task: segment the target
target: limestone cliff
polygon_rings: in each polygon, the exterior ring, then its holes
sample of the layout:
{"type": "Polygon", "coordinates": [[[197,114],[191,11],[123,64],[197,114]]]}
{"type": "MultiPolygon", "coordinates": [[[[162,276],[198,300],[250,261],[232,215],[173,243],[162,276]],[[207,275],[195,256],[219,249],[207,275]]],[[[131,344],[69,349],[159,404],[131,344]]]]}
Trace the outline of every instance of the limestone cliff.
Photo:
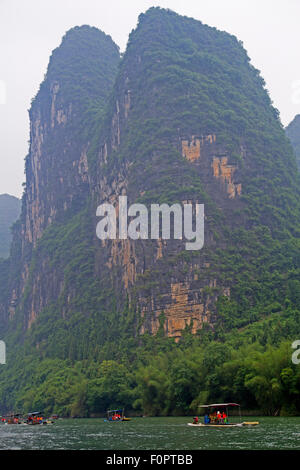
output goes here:
{"type": "Polygon", "coordinates": [[[64,288],[64,272],[60,265],[52,265],[49,253],[41,253],[37,245],[50,224],[64,222],[66,226],[71,217],[85,207],[90,193],[90,181],[87,154],[92,131],[100,125],[105,104],[112,87],[119,60],[118,48],[109,37],[95,28],[83,26],[73,28],[64,37],[60,46],[53,51],[45,78],[32,104],[30,111],[30,145],[25,164],[26,184],[23,199],[21,219],[15,230],[15,243],[19,245],[17,257],[18,274],[15,278],[9,296],[5,316],[13,317],[18,306],[21,310],[25,327],[29,327],[48,304],[58,299],[64,288]]]}
{"type": "MultiPolygon", "coordinates": [[[[234,248],[231,237],[241,229],[248,230],[253,227],[253,214],[247,199],[251,193],[264,191],[270,202],[278,188],[267,189],[269,177],[278,178],[286,185],[283,155],[268,142],[267,119],[271,120],[279,138],[284,141],[283,133],[258,73],[249,63],[247,55],[235,38],[220,33],[192,20],[180,18],[172,13],[152,9],[145,15],[141,15],[138,29],[131,34],[128,47],[122,62],[107,116],[108,127],[102,134],[102,141],[96,162],[97,174],[93,184],[96,203],[109,202],[117,206],[118,196],[127,194],[129,203],[140,202],[145,203],[205,203],[205,248],[200,252],[186,253],[181,242],[173,240],[122,240],[98,242],[98,276],[109,277],[117,293],[117,298],[128,298],[141,314],[136,321],[139,333],[156,333],[162,323],[166,334],[178,340],[186,326],[195,333],[204,323],[215,324],[218,318],[218,301],[223,298],[231,299],[234,286],[238,281],[238,273],[232,274],[235,266],[223,265],[222,255],[218,258],[215,253],[228,250],[238,254],[240,242],[234,248]],[[262,154],[266,146],[273,152],[273,167],[264,170],[262,154]],[[180,58],[171,52],[175,46],[185,43],[180,58]],[[178,39],[175,33],[176,27],[185,29],[185,38],[178,39]],[[212,45],[214,41],[221,41],[228,55],[212,45]],[[226,90],[220,100],[216,89],[218,85],[226,90]],[[215,86],[208,88],[208,73],[211,80],[215,79],[215,86]],[[247,97],[249,108],[245,110],[242,96],[247,97]],[[257,92],[261,97],[255,112],[257,92]],[[211,99],[207,107],[207,93],[211,99]],[[259,113],[266,118],[258,119],[259,113]],[[230,275],[224,275],[224,268],[230,275]]],[[[254,262],[255,251],[245,258],[244,263],[254,262]]],[[[256,224],[266,224],[262,210],[256,224]]],[[[293,160],[286,146],[286,154],[293,160]]],[[[254,208],[259,213],[261,208],[254,208]]]]}
{"type": "Polygon", "coordinates": [[[30,150],[26,160],[26,186],[21,219],[15,231],[14,248],[9,268],[8,296],[1,297],[1,311],[8,329],[21,322],[24,334],[41,353],[54,354],[64,358],[69,351],[81,358],[114,339],[114,332],[125,330],[130,337],[162,331],[178,341],[185,329],[195,334],[206,324],[211,328],[224,323],[238,325],[252,321],[252,306],[273,302],[277,294],[268,283],[263,284],[267,271],[285,270],[281,255],[272,265],[270,251],[288,245],[282,241],[295,236],[295,215],[286,201],[293,197],[297,199],[292,210],[299,210],[294,157],[259,73],[250,63],[246,52],[236,38],[191,19],[181,17],[172,12],[153,8],[139,18],[138,27],[131,33],[126,51],[120,63],[117,48],[109,37],[90,27],[75,28],[67,33],[60,47],[53,52],[46,77],[32,105],[30,150]],[[120,195],[127,195],[129,203],[157,204],[196,203],[205,205],[205,241],[203,250],[187,252],[182,239],[138,240],[99,240],[96,236],[96,207],[103,203],[111,203],[116,207],[120,195]],[[82,339],[76,349],[74,337],[82,339]],[[263,285],[263,296],[257,287],[263,285]]]}

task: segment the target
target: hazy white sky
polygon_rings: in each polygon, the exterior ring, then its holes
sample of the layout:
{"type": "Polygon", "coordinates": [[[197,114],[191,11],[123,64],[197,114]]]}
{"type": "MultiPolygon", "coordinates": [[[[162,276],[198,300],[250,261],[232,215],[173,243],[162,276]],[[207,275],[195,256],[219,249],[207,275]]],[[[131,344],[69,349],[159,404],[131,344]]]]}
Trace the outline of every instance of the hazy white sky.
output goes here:
{"type": "Polygon", "coordinates": [[[21,196],[24,177],[24,159],[28,150],[29,128],[28,110],[32,98],[36,93],[45,73],[51,51],[60,44],[61,38],[67,30],[76,25],[88,24],[97,27],[110,35],[123,51],[126,46],[128,35],[137,23],[138,15],[152,6],[170,8],[178,13],[195,18],[207,24],[235,35],[242,40],[254,66],[260,70],[265,80],[273,102],[280,112],[282,123],[286,126],[300,110],[300,0],[107,0],[0,0],[0,192],[21,196]]]}

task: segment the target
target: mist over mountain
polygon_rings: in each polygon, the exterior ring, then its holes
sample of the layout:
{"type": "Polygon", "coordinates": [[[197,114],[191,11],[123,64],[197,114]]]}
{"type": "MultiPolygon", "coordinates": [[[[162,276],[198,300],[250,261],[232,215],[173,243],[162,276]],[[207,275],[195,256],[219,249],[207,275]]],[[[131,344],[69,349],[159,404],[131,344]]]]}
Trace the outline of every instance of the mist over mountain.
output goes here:
{"type": "Polygon", "coordinates": [[[0,194],[0,258],[7,258],[9,255],[9,251],[12,238],[11,232],[11,228],[13,224],[18,218],[20,214],[21,208],[21,201],[17,198],[13,196],[6,194],[0,194]]]}
{"type": "Polygon", "coordinates": [[[152,8],[139,17],[138,26],[130,35],[126,51],[121,58],[117,46],[109,36],[89,26],[76,27],[67,32],[58,48],[53,51],[45,78],[30,108],[30,145],[25,164],[26,180],[21,216],[15,226],[10,259],[0,262],[0,334],[7,341],[8,361],[6,368],[1,370],[0,401],[3,410],[14,408],[42,408],[70,416],[98,413],[121,402],[129,408],[153,414],[189,413],[204,399],[237,400],[249,407],[266,407],[268,412],[290,406],[299,409],[299,398],[288,395],[282,373],[289,365],[287,347],[280,344],[299,332],[299,283],[300,185],[295,156],[258,70],[253,67],[241,42],[234,36],[168,10],[152,8]],[[151,204],[205,204],[205,240],[203,249],[187,251],[182,239],[129,239],[99,240],[96,235],[96,208],[105,202],[117,206],[119,197],[127,195],[129,205],[139,203],[150,209],[151,204]],[[273,348],[283,364],[268,376],[266,371],[257,370],[256,353],[268,364],[274,358],[267,348],[273,348]],[[269,386],[274,378],[282,389],[281,402],[269,400],[269,386]],[[226,379],[222,364],[228,364],[226,379]],[[266,384],[263,392],[258,384],[266,384]]]}

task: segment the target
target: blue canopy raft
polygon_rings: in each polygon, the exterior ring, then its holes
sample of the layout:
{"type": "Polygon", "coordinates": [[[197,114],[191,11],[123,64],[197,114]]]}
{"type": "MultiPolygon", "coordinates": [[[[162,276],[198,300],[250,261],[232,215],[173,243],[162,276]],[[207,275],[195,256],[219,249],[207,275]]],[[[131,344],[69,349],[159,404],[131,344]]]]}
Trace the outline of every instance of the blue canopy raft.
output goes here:
{"type": "Polygon", "coordinates": [[[125,417],[124,410],[125,409],[116,409],[114,410],[107,410],[107,418],[103,420],[105,421],[103,422],[110,422],[108,423],[115,422],[120,422],[129,421],[132,419],[130,418],[125,417]]]}

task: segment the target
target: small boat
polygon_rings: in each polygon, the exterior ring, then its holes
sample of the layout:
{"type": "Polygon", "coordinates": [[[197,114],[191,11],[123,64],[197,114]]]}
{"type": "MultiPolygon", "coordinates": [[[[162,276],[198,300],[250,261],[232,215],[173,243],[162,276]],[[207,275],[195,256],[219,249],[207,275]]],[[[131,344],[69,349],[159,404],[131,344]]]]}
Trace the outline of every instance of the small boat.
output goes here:
{"type": "Polygon", "coordinates": [[[249,422],[251,421],[242,421],[241,416],[241,409],[239,404],[235,403],[216,403],[218,404],[200,405],[200,408],[206,408],[206,412],[204,416],[204,423],[200,422],[197,416],[193,418],[193,423],[186,423],[190,426],[199,427],[222,428],[242,427],[247,426],[255,426],[260,423],[257,421],[249,422]],[[229,419],[228,407],[238,407],[239,411],[240,422],[230,422],[229,419]]]}
{"type": "Polygon", "coordinates": [[[25,424],[30,425],[47,425],[52,424],[54,423],[53,419],[49,418],[44,418],[41,412],[31,412],[33,413],[28,413],[27,417],[25,420],[25,424]]]}
{"type": "Polygon", "coordinates": [[[104,419],[104,422],[118,422],[131,421],[131,418],[125,417],[124,410],[125,409],[117,409],[115,410],[107,410],[107,419],[104,419]]]}
{"type": "Polygon", "coordinates": [[[22,424],[22,420],[21,416],[23,416],[20,414],[12,414],[5,416],[1,417],[1,421],[5,424],[22,424]]]}
{"type": "Polygon", "coordinates": [[[3,424],[12,424],[33,425],[46,425],[53,424],[55,419],[58,419],[54,417],[46,418],[44,418],[41,412],[32,412],[24,416],[23,414],[12,414],[4,416],[1,416],[0,419],[3,424]]]}
{"type": "Polygon", "coordinates": [[[224,424],[219,424],[221,425],[215,424],[208,424],[200,423],[196,424],[192,423],[188,423],[189,426],[198,427],[208,427],[213,428],[211,427],[217,428],[221,428],[242,427],[243,425],[243,423],[234,423],[228,424],[230,423],[224,424]]]}

